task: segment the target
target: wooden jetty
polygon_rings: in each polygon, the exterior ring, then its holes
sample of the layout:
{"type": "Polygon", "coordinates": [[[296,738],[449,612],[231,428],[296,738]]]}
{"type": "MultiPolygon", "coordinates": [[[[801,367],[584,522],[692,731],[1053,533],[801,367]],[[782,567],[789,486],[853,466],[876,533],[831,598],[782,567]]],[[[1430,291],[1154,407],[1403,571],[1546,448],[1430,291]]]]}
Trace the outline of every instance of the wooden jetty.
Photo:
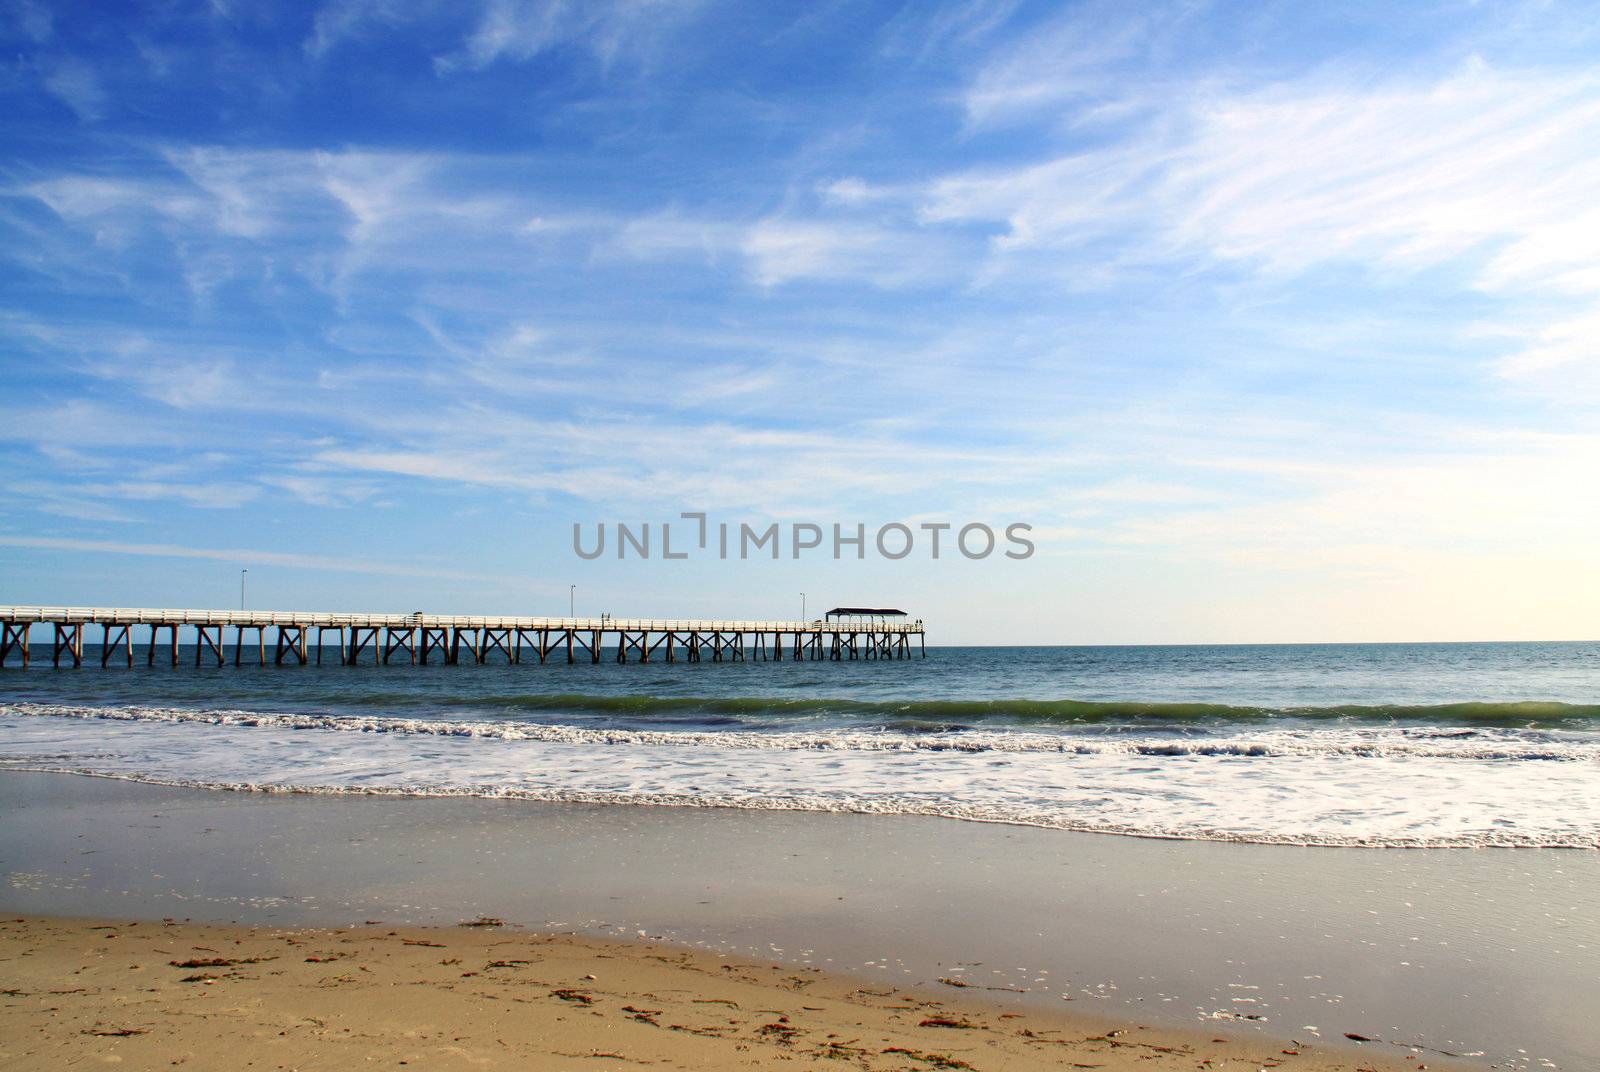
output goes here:
{"type": "Polygon", "coordinates": [[[247,637],[251,663],[275,665],[321,664],[329,635],[336,634],[339,665],[445,662],[522,664],[526,651],[543,663],[564,652],[565,661],[601,663],[603,651],[612,650],[615,662],[686,661],[879,660],[911,658],[913,643],[926,658],[923,621],[869,608],[840,608],[814,621],[690,620],[462,616],[154,609],[0,606],[0,668],[17,653],[24,668],[30,664],[32,626],[51,627],[51,664],[82,666],[86,628],[101,629],[100,665],[135,664],[135,628],[149,628],[144,662],[154,667],[159,646],[167,652],[172,666],[179,665],[180,630],[194,630],[194,666],[226,664],[225,630],[233,629],[233,665],[246,661],[247,637]]]}

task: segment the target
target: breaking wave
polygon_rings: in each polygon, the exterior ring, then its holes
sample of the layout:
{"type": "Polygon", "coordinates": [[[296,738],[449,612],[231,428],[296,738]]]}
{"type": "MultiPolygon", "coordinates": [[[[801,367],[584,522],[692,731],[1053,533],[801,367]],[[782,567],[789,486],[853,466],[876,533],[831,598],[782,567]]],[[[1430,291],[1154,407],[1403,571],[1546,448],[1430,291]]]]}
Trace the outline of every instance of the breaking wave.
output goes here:
{"type": "Polygon", "coordinates": [[[1600,705],[1551,701],[1465,702],[1438,704],[1346,704],[1322,706],[1263,706],[1176,702],[1090,701],[1069,699],[917,700],[880,701],[816,698],[558,694],[446,695],[392,692],[337,696],[339,705],[390,709],[411,707],[456,708],[536,713],[583,713],[640,717],[701,714],[749,718],[835,716],[864,720],[1003,722],[1028,721],[1073,725],[1172,723],[1197,724],[1292,719],[1357,723],[1426,723],[1521,727],[1600,727],[1600,705]]]}
{"type": "Polygon", "coordinates": [[[284,730],[407,735],[608,746],[658,746],[709,749],[820,751],[1115,754],[1152,757],[1173,756],[1399,756],[1520,761],[1600,761],[1600,741],[1575,741],[1543,736],[1532,740],[1471,730],[1442,731],[1414,728],[1397,733],[1377,733],[1356,728],[1338,735],[1289,729],[1263,729],[1250,736],[1223,738],[1199,737],[1154,740],[966,730],[910,733],[891,730],[857,729],[774,732],[599,728],[511,721],[470,721],[126,706],[106,707],[14,703],[0,705],[0,715],[128,722],[185,723],[284,730]]]}

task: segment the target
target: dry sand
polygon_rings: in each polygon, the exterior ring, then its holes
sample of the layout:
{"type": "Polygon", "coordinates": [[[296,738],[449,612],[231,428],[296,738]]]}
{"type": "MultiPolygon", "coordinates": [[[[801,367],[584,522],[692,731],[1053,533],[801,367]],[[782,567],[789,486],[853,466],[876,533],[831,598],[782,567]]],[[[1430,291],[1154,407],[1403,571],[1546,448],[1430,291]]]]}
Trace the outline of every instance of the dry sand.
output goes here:
{"type": "Polygon", "coordinates": [[[588,1068],[761,1069],[796,1063],[868,1069],[1201,1069],[1380,1070],[1465,1067],[1426,1055],[1398,1055],[1352,1044],[1341,1047],[1173,1029],[985,1004],[972,986],[934,994],[894,988],[805,968],[744,961],[670,947],[531,933],[493,923],[452,928],[393,928],[380,925],[330,930],[27,918],[0,922],[0,1068],[45,1069],[108,1064],[129,1068],[330,1069],[583,1069],[588,1068]]]}

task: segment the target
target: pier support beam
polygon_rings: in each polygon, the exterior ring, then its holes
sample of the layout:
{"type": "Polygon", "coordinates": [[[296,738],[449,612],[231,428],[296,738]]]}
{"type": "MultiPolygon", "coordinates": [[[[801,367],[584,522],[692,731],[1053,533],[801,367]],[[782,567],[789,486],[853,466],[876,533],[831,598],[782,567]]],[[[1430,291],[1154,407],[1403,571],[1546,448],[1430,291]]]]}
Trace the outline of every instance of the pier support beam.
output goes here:
{"type": "Polygon", "coordinates": [[[404,651],[409,654],[411,664],[417,664],[416,629],[409,627],[386,627],[381,660],[384,665],[389,664],[395,652],[404,651]]]}
{"type": "Polygon", "coordinates": [[[55,627],[53,657],[53,664],[59,668],[63,651],[70,655],[74,667],[81,666],[83,638],[83,625],[73,623],[57,623],[55,627]]]}
{"type": "Polygon", "coordinates": [[[642,663],[649,661],[650,649],[648,645],[648,632],[640,632],[631,636],[627,631],[623,630],[618,632],[617,661],[625,664],[628,660],[628,652],[632,651],[636,653],[642,663]]]}
{"type": "Polygon", "coordinates": [[[111,658],[119,647],[126,649],[126,664],[130,669],[133,665],[133,645],[131,633],[131,625],[108,625],[104,626],[101,654],[101,665],[103,669],[108,666],[111,658]]]}
{"type": "Polygon", "coordinates": [[[379,640],[379,626],[351,626],[347,657],[344,665],[354,666],[358,664],[361,653],[370,643],[374,652],[375,665],[381,661],[381,648],[379,640]]]}
{"type": "Polygon", "coordinates": [[[169,637],[169,646],[170,666],[178,667],[180,646],[179,642],[178,625],[171,623],[160,623],[150,625],[151,631],[147,654],[147,666],[154,667],[158,638],[162,630],[167,630],[169,637]]]}
{"type": "Polygon", "coordinates": [[[0,667],[3,667],[13,650],[20,650],[22,667],[27,668],[30,659],[29,644],[30,626],[26,623],[8,623],[0,623],[0,652],[0,667]]]}
{"type": "Polygon", "coordinates": [[[596,664],[600,663],[603,634],[601,630],[588,630],[588,640],[584,639],[580,631],[576,630],[567,630],[567,645],[568,663],[574,662],[574,643],[585,651],[590,657],[590,662],[596,664]]]}
{"type": "Polygon", "coordinates": [[[480,665],[483,661],[482,638],[479,629],[462,627],[450,630],[450,641],[447,657],[447,663],[454,665],[460,662],[460,651],[463,635],[468,635],[467,640],[468,651],[473,657],[475,663],[480,665]]]}
{"type": "Polygon", "coordinates": [[[308,628],[301,626],[280,626],[278,629],[275,648],[275,665],[284,665],[287,655],[294,655],[297,665],[307,665],[307,652],[308,628]]]}
{"type": "Polygon", "coordinates": [[[478,663],[485,662],[491,650],[498,650],[506,656],[508,666],[516,663],[510,629],[485,627],[481,633],[481,638],[478,649],[479,654],[478,663]]]}
{"type": "Polygon", "coordinates": [[[317,665],[321,665],[324,646],[324,635],[329,632],[336,632],[339,637],[338,651],[341,665],[345,665],[346,660],[345,637],[345,628],[341,626],[317,626],[317,665]]]}
{"type": "Polygon", "coordinates": [[[435,651],[442,652],[448,664],[449,660],[449,630],[444,627],[433,627],[423,626],[421,634],[419,657],[421,664],[428,665],[430,654],[435,651]]]}
{"type": "Polygon", "coordinates": [[[266,665],[265,647],[265,625],[241,625],[236,627],[236,633],[234,651],[234,666],[240,666],[242,662],[243,640],[246,630],[255,630],[256,634],[258,653],[258,663],[261,667],[266,665]]]}
{"type": "Polygon", "coordinates": [[[197,633],[197,638],[195,658],[195,667],[201,667],[205,651],[209,647],[214,655],[218,667],[225,665],[223,631],[224,627],[220,624],[214,625],[199,624],[195,626],[197,633]]]}

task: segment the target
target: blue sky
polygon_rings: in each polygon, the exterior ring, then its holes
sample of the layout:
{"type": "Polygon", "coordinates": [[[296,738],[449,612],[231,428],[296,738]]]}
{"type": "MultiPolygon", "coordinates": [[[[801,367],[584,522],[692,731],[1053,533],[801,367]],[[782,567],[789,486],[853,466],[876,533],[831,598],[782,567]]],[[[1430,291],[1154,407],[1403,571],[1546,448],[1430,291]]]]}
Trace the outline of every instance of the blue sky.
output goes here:
{"type": "Polygon", "coordinates": [[[783,616],[837,602],[898,602],[931,621],[937,640],[1079,642],[1590,638],[1600,635],[1600,501],[1600,13],[1592,3],[1030,4],[334,3],[5,4],[0,212],[0,602],[227,606],[246,567],[259,607],[562,613],[575,583],[582,612],[783,616]],[[573,522],[668,520],[687,509],[738,522],[1029,521],[1039,550],[1029,561],[583,561],[570,551],[573,522]]]}

